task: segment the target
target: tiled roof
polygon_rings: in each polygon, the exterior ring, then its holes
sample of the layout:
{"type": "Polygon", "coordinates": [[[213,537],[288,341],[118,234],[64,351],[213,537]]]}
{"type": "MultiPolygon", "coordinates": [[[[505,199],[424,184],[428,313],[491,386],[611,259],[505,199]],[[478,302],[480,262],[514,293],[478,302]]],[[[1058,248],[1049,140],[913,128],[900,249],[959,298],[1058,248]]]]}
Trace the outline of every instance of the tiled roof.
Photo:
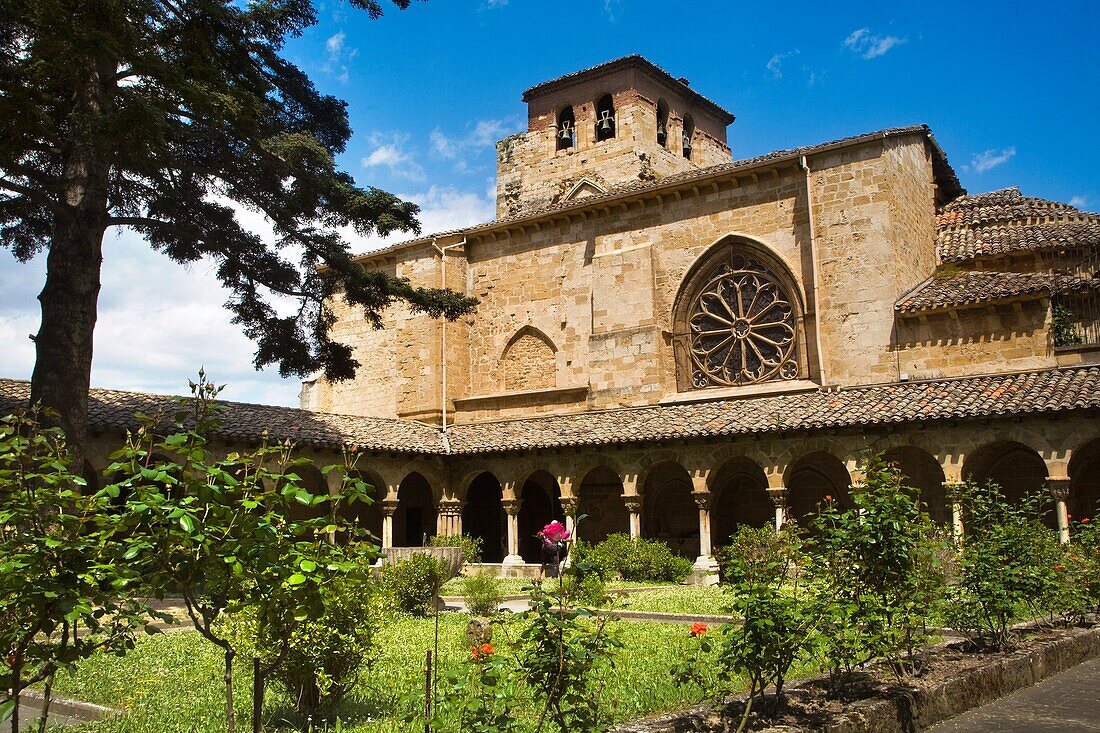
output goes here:
{"type": "Polygon", "coordinates": [[[579,210],[608,203],[619,198],[662,189],[701,183],[732,173],[741,172],[830,150],[886,138],[924,133],[930,141],[938,186],[947,198],[951,198],[965,194],[954,171],[948,163],[945,155],[933,138],[929,128],[922,124],[888,129],[843,138],[814,145],[775,151],[759,156],[691,170],[652,181],[636,181],[615,187],[604,194],[564,201],[540,209],[526,211],[512,216],[459,229],[443,231],[393,244],[381,249],[359,254],[356,258],[368,258],[446,237],[474,234],[537,219],[570,210],[579,210]]]}
{"type": "Polygon", "coordinates": [[[734,400],[660,406],[456,426],[448,432],[451,451],[456,454],[661,441],[819,429],[1028,414],[1100,407],[1100,366],[887,385],[734,400]]]}
{"type": "Polygon", "coordinates": [[[1023,195],[1017,187],[987,193],[961,197],[944,206],[937,216],[937,248],[941,261],[956,262],[1023,251],[1075,248],[1080,249],[1100,247],[1100,215],[1081,211],[1071,205],[1023,195]]]}
{"type": "MultiPolygon", "coordinates": [[[[1028,414],[1100,407],[1100,366],[1091,366],[1034,372],[895,384],[717,401],[623,409],[451,426],[445,442],[437,428],[405,420],[333,415],[286,408],[225,401],[228,412],[216,436],[224,440],[257,442],[266,428],[274,438],[289,438],[312,448],[356,445],[364,449],[419,454],[471,454],[575,446],[606,445],[925,421],[1028,414]]],[[[94,430],[120,430],[136,427],[135,412],[172,414],[178,407],[174,397],[93,388],[89,402],[89,427],[94,430]]],[[[29,382],[0,378],[0,412],[25,403],[29,396],[29,382]]]]}
{"type": "MultiPolygon", "coordinates": [[[[302,446],[338,448],[346,444],[372,450],[427,454],[443,452],[440,431],[434,427],[406,420],[338,415],[290,408],[235,402],[221,402],[227,409],[222,426],[215,431],[215,436],[223,440],[255,443],[262,439],[264,430],[277,439],[289,438],[302,446]]],[[[152,416],[164,415],[166,428],[180,408],[177,397],[136,392],[100,389],[91,389],[89,395],[89,428],[103,431],[135,429],[140,425],[133,415],[139,412],[152,416]]],[[[22,380],[0,379],[0,412],[28,403],[31,383],[22,380]]]]}
{"type": "Polygon", "coordinates": [[[895,307],[898,312],[909,313],[969,305],[978,305],[995,301],[1026,296],[1042,297],[1057,289],[1063,291],[1090,289],[1100,289],[1100,279],[1053,275],[1045,273],[1012,273],[981,271],[957,273],[929,278],[898,300],[895,307]]]}
{"type": "Polygon", "coordinates": [[[642,56],[635,54],[618,58],[581,70],[572,72],[538,84],[527,89],[523,94],[523,101],[528,102],[535,96],[564,86],[587,77],[591,77],[614,72],[620,69],[632,67],[640,68],[677,89],[684,95],[701,103],[712,112],[724,120],[727,125],[735,121],[733,115],[713,101],[691,88],[685,79],[674,77],[667,71],[642,56]]]}

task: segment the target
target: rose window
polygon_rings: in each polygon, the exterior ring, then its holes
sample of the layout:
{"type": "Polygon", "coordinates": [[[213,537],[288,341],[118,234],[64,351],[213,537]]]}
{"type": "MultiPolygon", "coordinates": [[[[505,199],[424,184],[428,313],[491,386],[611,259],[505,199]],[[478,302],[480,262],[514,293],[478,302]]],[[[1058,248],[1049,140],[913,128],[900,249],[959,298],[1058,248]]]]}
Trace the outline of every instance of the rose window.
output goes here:
{"type": "Polygon", "coordinates": [[[704,284],[692,305],[688,319],[693,387],[700,388],[719,385],[733,386],[796,378],[799,372],[796,351],[796,316],[789,298],[776,278],[757,260],[736,254],[730,262],[719,267],[704,284]]]}

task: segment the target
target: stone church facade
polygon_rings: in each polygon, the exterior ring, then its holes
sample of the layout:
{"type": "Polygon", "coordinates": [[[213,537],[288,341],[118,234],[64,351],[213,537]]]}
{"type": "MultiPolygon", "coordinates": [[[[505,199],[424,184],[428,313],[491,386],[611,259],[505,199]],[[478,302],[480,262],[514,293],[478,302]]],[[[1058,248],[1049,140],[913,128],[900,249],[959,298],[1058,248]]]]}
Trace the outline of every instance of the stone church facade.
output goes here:
{"type": "MultiPolygon", "coordinates": [[[[1100,489],[1100,216],[1012,189],[969,196],[926,126],[890,129],[742,160],[732,158],[726,135],[734,116],[652,63],[634,55],[535,86],[525,92],[529,129],[498,142],[497,220],[423,237],[360,256],[361,263],[423,286],[445,286],[480,300],[475,313],[457,322],[442,324],[397,305],[385,314],[382,330],[337,301],[336,337],[352,346],[361,368],[353,381],[304,383],[300,410],[234,404],[238,424],[225,443],[254,440],[265,426],[294,438],[319,461],[348,443],[365,449],[359,466],[379,497],[360,517],[389,545],[419,544],[430,533],[482,536],[488,560],[514,568],[538,558],[534,532],[551,518],[586,517],[575,530],[587,541],[618,531],[663,540],[706,573],[714,569],[714,552],[740,524],[776,524],[805,515],[826,495],[844,498],[870,452],[884,452],[911,479],[938,520],[964,532],[950,487],[968,477],[999,482],[1011,497],[1040,488],[1052,492],[1054,522],[1068,538],[1068,514],[1095,514],[1100,489]]],[[[95,391],[92,426],[108,435],[124,426],[127,408],[159,397],[95,391]]],[[[0,393],[13,400],[26,385],[5,381],[0,393]]]]}

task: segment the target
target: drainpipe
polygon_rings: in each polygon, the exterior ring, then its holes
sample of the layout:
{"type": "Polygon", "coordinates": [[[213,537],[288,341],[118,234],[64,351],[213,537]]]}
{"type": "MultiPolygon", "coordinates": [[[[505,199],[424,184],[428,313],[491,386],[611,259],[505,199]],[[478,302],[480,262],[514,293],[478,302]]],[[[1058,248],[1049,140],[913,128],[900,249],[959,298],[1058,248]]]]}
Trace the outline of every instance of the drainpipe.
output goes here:
{"type": "Polygon", "coordinates": [[[826,385],[823,347],[820,336],[819,277],[819,266],[817,250],[814,243],[815,232],[811,180],[807,157],[803,155],[799,160],[800,166],[805,173],[805,184],[809,232],[809,242],[813,272],[812,286],[814,309],[814,329],[819,372],[822,386],[826,385]]]}
{"type": "MultiPolygon", "coordinates": [[[[446,350],[447,342],[447,319],[443,318],[441,325],[441,400],[442,430],[445,436],[447,429],[447,354],[446,350]]],[[[440,248],[436,243],[436,239],[432,239],[432,247],[441,257],[440,289],[446,289],[446,252],[451,249],[466,245],[467,241],[464,236],[461,241],[440,248]]]]}

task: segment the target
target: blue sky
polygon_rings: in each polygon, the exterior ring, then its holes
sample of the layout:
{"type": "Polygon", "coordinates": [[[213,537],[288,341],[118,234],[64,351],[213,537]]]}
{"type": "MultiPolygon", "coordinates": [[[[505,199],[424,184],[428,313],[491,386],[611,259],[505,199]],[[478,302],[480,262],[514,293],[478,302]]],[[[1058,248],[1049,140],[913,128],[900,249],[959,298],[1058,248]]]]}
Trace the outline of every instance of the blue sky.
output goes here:
{"type": "MultiPolygon", "coordinates": [[[[1099,108],[1100,58],[1096,36],[1100,5],[1094,2],[1034,3],[847,2],[843,3],[654,2],[633,0],[434,0],[399,11],[390,6],[382,19],[373,21],[344,3],[327,0],[319,5],[321,23],[285,49],[323,91],[347,100],[354,134],[340,163],[362,183],[381,187],[420,203],[425,232],[493,218],[494,140],[525,128],[522,90],[544,80],[626,54],[640,53],[737,115],[728,138],[735,159],[903,124],[927,123],[971,193],[1018,185],[1024,193],[1069,202],[1089,210],[1100,210],[1099,108]]],[[[94,386],[178,392],[200,363],[228,385],[228,398],[296,405],[298,384],[251,370],[251,346],[219,306],[225,299],[206,264],[184,271],[152,252],[130,232],[109,237],[93,374],[94,386]]],[[[27,334],[37,330],[36,296],[42,282],[43,262],[21,265],[0,252],[0,344],[0,375],[27,378],[34,362],[27,334]]],[[[378,245],[362,239],[353,245],[358,252],[378,245]]]]}

